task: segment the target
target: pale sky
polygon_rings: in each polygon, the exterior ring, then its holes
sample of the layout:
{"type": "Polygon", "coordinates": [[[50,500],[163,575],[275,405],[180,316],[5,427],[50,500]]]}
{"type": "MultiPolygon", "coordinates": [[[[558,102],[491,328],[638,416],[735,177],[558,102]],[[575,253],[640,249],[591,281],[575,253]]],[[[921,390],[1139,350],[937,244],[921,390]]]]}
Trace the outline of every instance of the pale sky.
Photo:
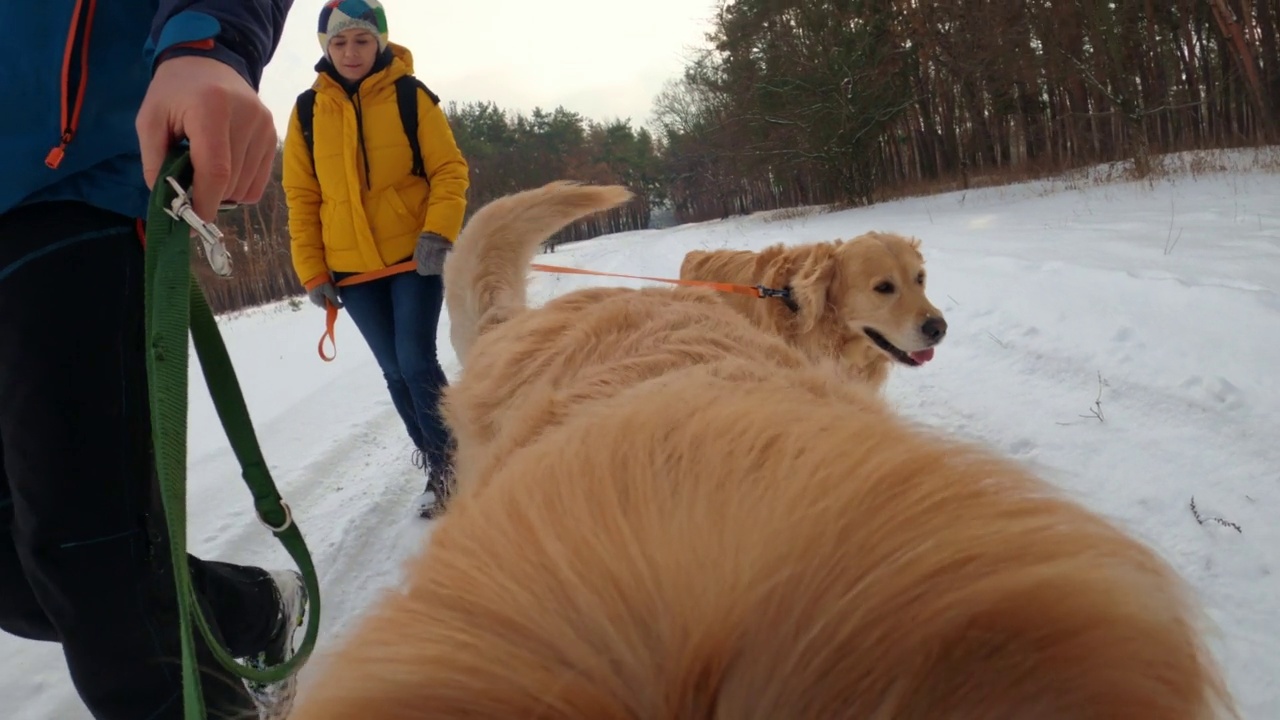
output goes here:
{"type": "MultiPolygon", "coordinates": [[[[383,0],[391,40],[411,49],[416,74],[446,103],[492,100],[500,107],[529,113],[536,105],[548,110],[560,105],[598,121],[630,117],[634,128],[649,121],[654,97],[668,78],[678,78],[694,47],[702,47],[714,13],[714,0],[476,0],[383,0]]],[[[282,139],[295,98],[315,80],[314,64],[322,56],[316,33],[319,12],[325,0],[295,0],[279,49],[264,73],[260,94],[273,113],[282,139]]]]}

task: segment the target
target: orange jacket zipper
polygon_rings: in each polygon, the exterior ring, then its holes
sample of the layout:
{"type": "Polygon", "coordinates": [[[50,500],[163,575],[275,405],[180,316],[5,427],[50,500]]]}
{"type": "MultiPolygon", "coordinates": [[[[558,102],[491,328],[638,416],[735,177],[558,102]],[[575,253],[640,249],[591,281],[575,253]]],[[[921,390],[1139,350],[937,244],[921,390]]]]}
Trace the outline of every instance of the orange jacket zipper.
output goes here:
{"type": "Polygon", "coordinates": [[[61,75],[61,135],[59,144],[50,150],[44,163],[50,168],[57,169],[77,131],[83,104],[89,68],[89,46],[92,26],[97,0],[77,0],[67,38],[61,75]]]}

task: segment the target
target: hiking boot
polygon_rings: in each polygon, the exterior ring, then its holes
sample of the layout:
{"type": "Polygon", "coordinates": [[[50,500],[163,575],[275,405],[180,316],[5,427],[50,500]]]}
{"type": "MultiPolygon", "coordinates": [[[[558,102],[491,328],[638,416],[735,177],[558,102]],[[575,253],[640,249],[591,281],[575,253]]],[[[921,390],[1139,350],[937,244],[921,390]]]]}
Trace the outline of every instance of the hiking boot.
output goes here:
{"type": "Polygon", "coordinates": [[[434,519],[444,512],[449,498],[454,490],[454,479],[452,468],[446,466],[439,469],[432,467],[428,474],[428,478],[425,490],[419,497],[417,501],[417,508],[420,516],[427,519],[434,519]]]}
{"type": "MultiPolygon", "coordinates": [[[[294,570],[268,572],[275,586],[280,604],[279,626],[265,650],[244,661],[251,667],[261,670],[280,665],[292,658],[295,652],[294,637],[297,630],[304,625],[309,600],[302,576],[294,570]]],[[[296,693],[296,673],[277,683],[265,684],[246,680],[245,685],[259,709],[259,720],[285,720],[291,711],[296,693]]]]}

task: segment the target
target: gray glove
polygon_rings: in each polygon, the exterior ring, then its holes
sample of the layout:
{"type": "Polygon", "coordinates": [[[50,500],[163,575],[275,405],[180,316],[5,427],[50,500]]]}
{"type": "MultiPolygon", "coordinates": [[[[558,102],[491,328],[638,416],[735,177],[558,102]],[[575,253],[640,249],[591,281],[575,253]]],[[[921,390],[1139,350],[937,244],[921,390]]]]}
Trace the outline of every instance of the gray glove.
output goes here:
{"type": "Polygon", "coordinates": [[[326,282],[308,291],[308,297],[313,303],[322,309],[326,309],[326,300],[334,305],[336,308],[341,309],[343,305],[339,298],[335,285],[331,282],[326,282]]]}
{"type": "Polygon", "coordinates": [[[414,259],[417,265],[417,273],[422,276],[441,275],[447,253],[452,249],[452,243],[436,233],[424,232],[419,237],[414,254],[414,259]]]}

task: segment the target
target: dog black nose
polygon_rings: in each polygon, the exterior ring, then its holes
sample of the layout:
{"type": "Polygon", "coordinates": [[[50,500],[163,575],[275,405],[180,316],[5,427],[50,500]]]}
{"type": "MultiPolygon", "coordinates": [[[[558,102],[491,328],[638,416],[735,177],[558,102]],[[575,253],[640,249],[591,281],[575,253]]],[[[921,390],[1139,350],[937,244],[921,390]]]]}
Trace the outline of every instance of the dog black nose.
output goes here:
{"type": "Polygon", "coordinates": [[[947,330],[947,322],[941,317],[928,317],[921,326],[921,331],[924,337],[934,343],[941,341],[945,335],[947,330]]]}

